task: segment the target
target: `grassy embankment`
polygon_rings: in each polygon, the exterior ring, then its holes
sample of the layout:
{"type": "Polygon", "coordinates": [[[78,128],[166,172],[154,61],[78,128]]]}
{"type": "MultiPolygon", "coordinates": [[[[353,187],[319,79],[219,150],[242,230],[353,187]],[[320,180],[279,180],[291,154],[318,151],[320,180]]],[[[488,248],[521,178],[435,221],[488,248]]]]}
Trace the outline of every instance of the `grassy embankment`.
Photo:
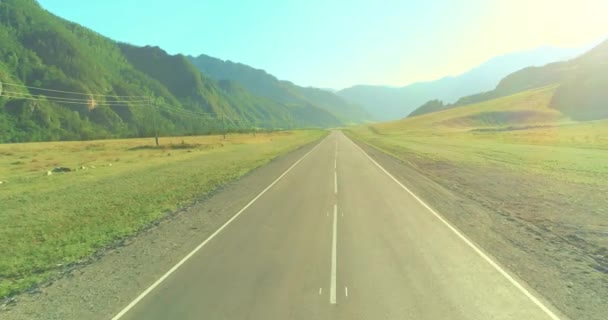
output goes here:
{"type": "Polygon", "coordinates": [[[86,259],[97,250],[141,229],[170,212],[188,204],[228,182],[232,181],[278,156],[321,138],[327,132],[310,130],[252,135],[231,135],[226,142],[217,136],[161,138],[161,148],[153,148],[153,139],[141,139],[13,144],[0,145],[0,191],[0,298],[19,292],[56,274],[63,266],[86,259]],[[47,171],[58,166],[86,169],[68,173],[57,173],[47,176],[47,171]]]}

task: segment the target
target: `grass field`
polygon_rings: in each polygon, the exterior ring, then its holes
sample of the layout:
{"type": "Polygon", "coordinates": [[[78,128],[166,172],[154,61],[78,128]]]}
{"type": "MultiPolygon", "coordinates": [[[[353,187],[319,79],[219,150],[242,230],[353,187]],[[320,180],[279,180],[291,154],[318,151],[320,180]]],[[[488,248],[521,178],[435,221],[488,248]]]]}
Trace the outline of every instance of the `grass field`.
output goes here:
{"type": "Polygon", "coordinates": [[[322,137],[327,132],[310,130],[259,134],[255,137],[248,135],[229,135],[227,141],[218,136],[162,138],[160,148],[153,147],[153,139],[108,140],[83,142],[55,142],[0,145],[0,209],[0,298],[14,294],[43,281],[65,266],[86,259],[99,249],[111,244],[123,237],[134,233],[169,213],[204,196],[218,187],[239,177],[279,156],[322,137]],[[48,176],[46,172],[60,166],[78,170],[67,173],[54,173],[48,176]]]}
{"type": "Polygon", "coordinates": [[[606,313],[606,303],[600,297],[608,295],[608,190],[608,121],[575,122],[548,107],[556,87],[546,87],[473,105],[465,106],[393,122],[356,127],[345,130],[347,134],[401,160],[409,168],[426,178],[416,180],[412,174],[412,186],[459,227],[532,285],[573,318],[593,318],[606,313]]]}
{"type": "Polygon", "coordinates": [[[429,114],[394,122],[358,127],[348,130],[351,134],[397,157],[404,156],[471,165],[495,165],[506,166],[517,171],[543,174],[561,180],[605,185],[608,179],[608,121],[582,122],[572,122],[558,112],[547,107],[554,91],[554,87],[544,88],[486,102],[429,114]]]}

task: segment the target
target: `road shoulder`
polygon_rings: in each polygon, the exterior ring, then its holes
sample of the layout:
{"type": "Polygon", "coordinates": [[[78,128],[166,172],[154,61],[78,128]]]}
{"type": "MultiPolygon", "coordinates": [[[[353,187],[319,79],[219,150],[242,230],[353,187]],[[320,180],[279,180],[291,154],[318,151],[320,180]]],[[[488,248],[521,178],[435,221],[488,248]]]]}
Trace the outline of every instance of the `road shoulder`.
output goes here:
{"type": "Polygon", "coordinates": [[[603,319],[607,305],[598,298],[608,291],[606,279],[595,282],[594,274],[575,273],[575,264],[569,265],[571,261],[582,258],[573,254],[580,251],[549,233],[539,234],[535,226],[505,214],[498,208],[487,206],[483,198],[477,198],[470,189],[466,192],[446,184],[447,179],[438,179],[428,174],[406,159],[398,159],[370,145],[350,137],[359,146],[397,179],[421,198],[494,258],[515,276],[520,279],[552,305],[557,307],[572,319],[603,319]]]}

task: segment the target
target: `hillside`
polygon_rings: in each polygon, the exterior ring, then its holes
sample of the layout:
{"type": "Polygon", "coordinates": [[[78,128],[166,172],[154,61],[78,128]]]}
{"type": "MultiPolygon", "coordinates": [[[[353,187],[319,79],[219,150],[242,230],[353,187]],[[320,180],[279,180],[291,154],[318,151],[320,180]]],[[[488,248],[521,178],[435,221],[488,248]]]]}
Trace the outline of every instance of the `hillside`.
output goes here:
{"type": "Polygon", "coordinates": [[[361,104],[377,120],[393,120],[402,118],[427,101],[437,99],[449,104],[464,96],[493,89],[503,77],[513,72],[529,66],[540,66],[552,62],[572,58],[584,52],[588,48],[564,48],[543,47],[530,51],[514,53],[496,57],[473,69],[458,76],[448,77],[433,81],[416,83],[403,87],[363,86],[356,86],[342,90],[338,94],[350,101],[361,104]]]}
{"type": "Polygon", "coordinates": [[[332,114],[343,123],[361,123],[369,119],[368,113],[361,107],[355,104],[348,102],[334,93],[327,90],[309,87],[307,88],[298,86],[288,81],[282,81],[262,70],[256,69],[246,65],[229,61],[225,61],[205,55],[201,55],[197,57],[188,56],[188,59],[204,74],[216,80],[231,80],[237,82],[253,93],[273,100],[282,103],[299,108],[306,106],[326,110],[332,114]]]}
{"type": "Polygon", "coordinates": [[[516,130],[530,127],[555,125],[568,123],[571,121],[568,116],[550,107],[552,99],[556,92],[558,86],[548,86],[503,97],[464,106],[447,108],[397,121],[388,123],[384,125],[427,131],[434,130],[456,132],[467,131],[506,130],[516,130]]]}
{"type": "MultiPolygon", "coordinates": [[[[161,83],[189,110],[209,113],[226,115],[228,119],[239,119],[255,126],[272,128],[291,127],[325,127],[339,125],[339,120],[327,111],[311,106],[293,106],[253,94],[234,81],[214,80],[204,75],[183,55],[170,56],[163,50],[157,47],[138,47],[126,44],[120,44],[119,47],[129,62],[139,70],[161,83]]],[[[243,123],[233,123],[233,125],[239,126],[243,123]]]]}
{"type": "Polygon", "coordinates": [[[295,127],[323,127],[339,125],[340,121],[331,113],[318,107],[306,105],[293,106],[256,96],[242,88],[236,89],[237,85],[226,85],[205,77],[182,55],[171,56],[157,47],[137,47],[118,43],[81,26],[62,19],[44,10],[33,0],[5,0],[0,3],[0,98],[0,143],[26,141],[95,139],[100,138],[151,136],[156,125],[160,133],[165,135],[202,134],[221,130],[225,127],[235,130],[254,126],[278,128],[295,127]],[[226,119],[223,127],[218,119],[226,119]],[[158,107],[161,112],[150,112],[158,107]]]}
{"type": "Polygon", "coordinates": [[[436,100],[431,100],[427,102],[418,108],[408,115],[408,117],[418,116],[419,115],[436,112],[444,110],[450,107],[450,105],[445,105],[442,101],[435,99],[436,100]]]}
{"type": "Polygon", "coordinates": [[[551,103],[551,107],[562,112],[576,120],[588,120],[599,119],[608,117],[608,95],[605,89],[608,85],[608,39],[595,48],[577,58],[567,61],[554,63],[541,67],[530,67],[511,74],[501,80],[494,90],[462,98],[454,106],[458,106],[485,101],[531,89],[554,84],[559,85],[551,103]]]}

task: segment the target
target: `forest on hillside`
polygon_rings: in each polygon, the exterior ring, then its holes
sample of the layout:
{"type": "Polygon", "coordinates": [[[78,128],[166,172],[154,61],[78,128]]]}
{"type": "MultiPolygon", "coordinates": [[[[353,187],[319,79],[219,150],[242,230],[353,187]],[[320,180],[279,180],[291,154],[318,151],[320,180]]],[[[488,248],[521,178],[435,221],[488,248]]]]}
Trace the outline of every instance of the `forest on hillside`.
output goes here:
{"type": "Polygon", "coordinates": [[[0,143],[33,141],[102,139],[107,138],[153,136],[156,130],[163,135],[183,135],[217,133],[224,130],[247,131],[257,128],[280,129],[302,127],[327,127],[341,125],[341,121],[329,108],[311,104],[293,105],[253,94],[236,82],[228,80],[220,81],[206,77],[184,55],[170,55],[158,47],[138,47],[114,41],[79,25],[60,18],[43,9],[35,0],[5,0],[0,3],[0,105],[0,143]]]}

